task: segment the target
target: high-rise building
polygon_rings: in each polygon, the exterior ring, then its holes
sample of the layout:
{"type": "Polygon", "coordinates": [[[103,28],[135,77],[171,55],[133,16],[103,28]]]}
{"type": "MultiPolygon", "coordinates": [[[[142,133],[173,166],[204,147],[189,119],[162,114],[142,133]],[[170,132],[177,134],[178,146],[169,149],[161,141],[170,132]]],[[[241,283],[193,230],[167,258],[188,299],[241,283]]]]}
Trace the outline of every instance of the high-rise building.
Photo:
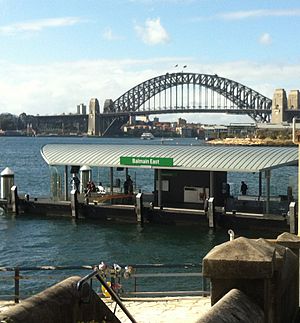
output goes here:
{"type": "Polygon", "coordinates": [[[86,113],[86,104],[85,106],[82,102],[81,104],[77,105],[77,114],[80,114],[85,115],[86,113]]]}

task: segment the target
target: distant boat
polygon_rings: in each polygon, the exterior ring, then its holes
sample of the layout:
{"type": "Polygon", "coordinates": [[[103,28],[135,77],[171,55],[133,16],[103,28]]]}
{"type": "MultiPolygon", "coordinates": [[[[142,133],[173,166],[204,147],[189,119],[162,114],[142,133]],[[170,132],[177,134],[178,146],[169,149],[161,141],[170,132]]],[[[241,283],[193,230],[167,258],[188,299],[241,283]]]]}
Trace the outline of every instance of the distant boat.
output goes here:
{"type": "Polygon", "coordinates": [[[161,141],[172,141],[175,139],[171,138],[161,138],[161,141]]]}
{"type": "Polygon", "coordinates": [[[146,140],[150,140],[154,139],[154,137],[152,133],[148,132],[144,132],[143,134],[142,132],[141,139],[146,140]]]}

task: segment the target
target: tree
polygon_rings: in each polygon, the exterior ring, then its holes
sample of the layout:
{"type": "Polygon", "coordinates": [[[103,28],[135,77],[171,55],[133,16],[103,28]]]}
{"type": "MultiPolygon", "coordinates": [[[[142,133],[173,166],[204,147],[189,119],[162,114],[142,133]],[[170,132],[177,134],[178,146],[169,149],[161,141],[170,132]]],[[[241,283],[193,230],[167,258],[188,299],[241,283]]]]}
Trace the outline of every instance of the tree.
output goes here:
{"type": "Polygon", "coordinates": [[[5,113],[0,115],[0,128],[5,131],[8,130],[16,130],[18,125],[18,118],[14,115],[7,113],[5,113]]]}

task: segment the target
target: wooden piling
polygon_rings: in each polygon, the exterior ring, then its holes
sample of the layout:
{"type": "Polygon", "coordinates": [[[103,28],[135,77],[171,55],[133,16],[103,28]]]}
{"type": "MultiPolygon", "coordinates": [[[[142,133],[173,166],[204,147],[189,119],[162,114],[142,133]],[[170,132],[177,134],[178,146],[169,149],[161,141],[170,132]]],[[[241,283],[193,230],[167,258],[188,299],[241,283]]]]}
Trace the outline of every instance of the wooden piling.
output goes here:
{"type": "Polygon", "coordinates": [[[289,205],[289,219],[290,229],[290,233],[295,234],[296,234],[296,206],[296,202],[291,202],[289,205]]]}
{"type": "Polygon", "coordinates": [[[15,270],[14,280],[15,284],[15,299],[14,299],[16,304],[19,303],[20,295],[20,272],[19,267],[16,267],[15,270]]]}
{"type": "Polygon", "coordinates": [[[16,214],[17,215],[19,214],[18,201],[20,200],[18,199],[17,186],[15,185],[11,187],[11,207],[12,213],[16,214]]]}
{"type": "Polygon", "coordinates": [[[207,214],[208,216],[209,228],[215,228],[215,215],[214,198],[212,197],[211,196],[208,200],[208,209],[207,214]]]}
{"type": "Polygon", "coordinates": [[[76,189],[73,189],[70,194],[71,198],[71,214],[72,218],[78,219],[78,206],[77,193],[76,189]]]}
{"type": "Polygon", "coordinates": [[[142,193],[138,193],[136,196],[136,205],[135,209],[137,221],[139,223],[143,223],[143,195],[142,193]]]}

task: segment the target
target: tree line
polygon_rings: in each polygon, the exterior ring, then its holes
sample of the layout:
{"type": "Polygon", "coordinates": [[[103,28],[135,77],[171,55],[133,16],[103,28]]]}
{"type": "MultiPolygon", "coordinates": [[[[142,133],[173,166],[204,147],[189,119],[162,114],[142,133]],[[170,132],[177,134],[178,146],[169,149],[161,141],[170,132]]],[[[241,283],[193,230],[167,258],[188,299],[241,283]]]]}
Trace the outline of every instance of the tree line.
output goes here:
{"type": "Polygon", "coordinates": [[[11,130],[24,130],[26,129],[28,124],[35,124],[35,120],[34,116],[30,115],[26,115],[26,113],[23,113],[19,115],[19,116],[8,113],[4,113],[0,114],[0,129],[4,131],[11,130]]]}

